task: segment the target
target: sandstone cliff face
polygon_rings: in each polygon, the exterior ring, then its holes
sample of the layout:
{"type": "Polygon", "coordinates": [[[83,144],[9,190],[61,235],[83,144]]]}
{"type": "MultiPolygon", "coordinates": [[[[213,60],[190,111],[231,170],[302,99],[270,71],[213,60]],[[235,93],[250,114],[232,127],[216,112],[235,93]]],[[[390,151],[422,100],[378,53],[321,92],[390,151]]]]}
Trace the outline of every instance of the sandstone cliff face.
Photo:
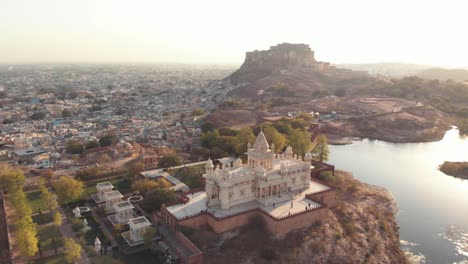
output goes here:
{"type": "Polygon", "coordinates": [[[271,46],[269,50],[246,52],[245,60],[242,66],[234,73],[229,77],[234,84],[243,81],[253,81],[270,75],[279,73],[282,71],[291,71],[303,69],[315,69],[329,64],[316,61],[314,55],[314,53],[308,45],[304,44],[295,44],[283,43],[275,46],[271,46]]]}
{"type": "Polygon", "coordinates": [[[310,228],[291,233],[281,240],[274,240],[262,230],[261,223],[255,222],[248,226],[237,231],[224,234],[221,238],[208,230],[193,231],[189,236],[205,253],[205,263],[354,263],[407,263],[404,253],[400,248],[398,227],[395,220],[396,206],[390,193],[382,188],[363,184],[352,178],[350,174],[343,172],[337,172],[336,184],[342,192],[342,202],[335,208],[331,210],[326,220],[320,223],[312,223],[310,228]]]}

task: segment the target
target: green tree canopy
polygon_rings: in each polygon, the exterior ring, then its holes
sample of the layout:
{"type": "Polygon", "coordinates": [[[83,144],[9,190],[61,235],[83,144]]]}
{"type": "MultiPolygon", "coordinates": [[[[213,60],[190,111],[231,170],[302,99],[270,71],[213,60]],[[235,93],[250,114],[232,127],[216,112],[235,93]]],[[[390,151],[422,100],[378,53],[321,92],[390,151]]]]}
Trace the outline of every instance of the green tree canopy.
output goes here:
{"type": "Polygon", "coordinates": [[[83,145],[79,140],[69,140],[66,145],[66,152],[70,154],[81,154],[84,152],[83,145]]]}
{"type": "Polygon", "coordinates": [[[108,135],[101,136],[99,139],[100,146],[103,147],[110,146],[116,143],[117,143],[117,136],[114,134],[106,134],[108,135]]]}
{"type": "Polygon", "coordinates": [[[204,110],[200,108],[195,108],[197,109],[193,109],[191,113],[191,116],[200,116],[205,114],[205,111],[204,110]]]}
{"type": "Polygon", "coordinates": [[[0,189],[11,191],[15,189],[17,189],[21,188],[24,182],[25,178],[25,177],[22,171],[17,169],[14,169],[7,165],[4,165],[0,167],[0,189]]]}
{"type": "Polygon", "coordinates": [[[54,182],[54,184],[53,185],[56,191],[59,201],[62,205],[67,204],[75,200],[80,199],[84,191],[83,188],[83,182],[78,180],[76,180],[67,176],[62,176],[58,181],[54,182]]]}
{"type": "Polygon", "coordinates": [[[326,135],[322,134],[320,134],[316,139],[316,144],[312,152],[314,153],[316,158],[321,162],[327,161],[329,158],[329,154],[328,141],[326,135]]]}
{"type": "Polygon", "coordinates": [[[68,262],[70,263],[74,263],[79,259],[81,255],[82,249],[81,245],[70,238],[64,238],[64,248],[65,256],[68,262]]]}
{"type": "Polygon", "coordinates": [[[168,154],[159,159],[158,164],[158,168],[166,168],[181,165],[182,161],[181,161],[180,157],[175,154],[168,154]]]}
{"type": "Polygon", "coordinates": [[[299,129],[294,129],[291,134],[289,138],[289,142],[294,152],[298,155],[302,156],[307,152],[311,150],[312,143],[311,142],[311,137],[309,133],[307,131],[299,129]]]}

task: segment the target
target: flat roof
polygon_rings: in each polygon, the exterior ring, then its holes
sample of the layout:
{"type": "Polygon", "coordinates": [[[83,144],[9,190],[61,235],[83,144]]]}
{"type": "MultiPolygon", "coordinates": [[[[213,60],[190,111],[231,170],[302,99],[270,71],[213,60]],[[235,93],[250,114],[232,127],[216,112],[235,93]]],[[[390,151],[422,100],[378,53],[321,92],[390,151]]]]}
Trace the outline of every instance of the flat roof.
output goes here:
{"type": "Polygon", "coordinates": [[[113,183],[107,182],[100,182],[102,183],[98,183],[97,182],[96,187],[98,190],[113,189],[115,187],[111,184],[113,183]]]}
{"type": "Polygon", "coordinates": [[[121,198],[124,196],[119,192],[121,191],[116,190],[114,191],[112,191],[104,193],[104,200],[112,199],[116,199],[121,198]],[[106,199],[107,198],[109,199],[106,199]]]}
{"type": "Polygon", "coordinates": [[[131,228],[139,228],[146,227],[151,225],[151,223],[145,216],[141,216],[139,217],[133,218],[128,221],[129,224],[131,228]]]}
{"type": "Polygon", "coordinates": [[[41,154],[47,152],[47,149],[46,149],[42,147],[29,147],[31,148],[20,149],[14,150],[13,153],[18,156],[22,156],[35,155],[41,154]]]}
{"type": "Polygon", "coordinates": [[[122,201],[124,202],[121,202],[114,204],[114,209],[117,211],[130,210],[134,208],[134,207],[131,203],[127,201],[122,201]]]}

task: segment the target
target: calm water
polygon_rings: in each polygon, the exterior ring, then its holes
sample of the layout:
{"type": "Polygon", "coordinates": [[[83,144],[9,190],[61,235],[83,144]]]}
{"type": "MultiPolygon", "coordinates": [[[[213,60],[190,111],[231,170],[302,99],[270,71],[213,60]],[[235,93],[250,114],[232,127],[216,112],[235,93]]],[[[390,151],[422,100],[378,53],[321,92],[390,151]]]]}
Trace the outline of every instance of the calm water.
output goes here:
{"type": "Polygon", "coordinates": [[[440,142],[424,143],[398,144],[366,139],[345,146],[330,146],[331,156],[329,163],[337,165],[335,168],[352,172],[356,178],[364,182],[385,187],[393,194],[400,210],[397,219],[400,229],[400,238],[402,242],[402,247],[421,257],[421,263],[468,263],[468,180],[461,180],[444,174],[438,170],[438,166],[445,161],[468,161],[468,138],[459,137],[457,129],[450,129],[440,142]]]}

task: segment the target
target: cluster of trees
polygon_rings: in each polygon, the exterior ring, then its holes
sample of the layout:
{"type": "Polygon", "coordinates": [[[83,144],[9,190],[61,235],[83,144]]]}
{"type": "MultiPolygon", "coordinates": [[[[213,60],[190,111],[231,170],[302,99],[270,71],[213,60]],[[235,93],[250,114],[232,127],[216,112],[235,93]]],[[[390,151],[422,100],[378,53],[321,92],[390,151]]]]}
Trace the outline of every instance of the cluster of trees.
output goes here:
{"type": "Polygon", "coordinates": [[[177,196],[173,190],[159,186],[158,186],[150,191],[148,191],[145,195],[145,197],[141,204],[142,208],[147,212],[151,212],[155,210],[160,210],[161,205],[164,203],[166,204],[171,203],[177,200],[177,196]]]}
{"type": "Polygon", "coordinates": [[[191,116],[200,116],[205,114],[205,111],[204,110],[200,108],[195,108],[197,109],[193,109],[191,113],[191,116]]]}
{"type": "Polygon", "coordinates": [[[37,112],[33,113],[30,117],[31,120],[42,120],[46,115],[46,113],[44,112],[37,112]]]}
{"type": "Polygon", "coordinates": [[[13,224],[15,228],[16,244],[17,244],[22,256],[33,257],[38,250],[38,242],[39,240],[37,234],[36,226],[31,218],[32,212],[31,208],[25,194],[22,189],[25,178],[23,173],[20,170],[14,169],[8,166],[4,166],[0,168],[0,188],[8,192],[9,194],[8,198],[13,208],[15,209],[13,219],[13,224]]]}
{"type": "Polygon", "coordinates": [[[161,188],[163,189],[168,188],[172,185],[164,179],[154,180],[145,179],[141,179],[133,182],[131,187],[134,192],[141,194],[145,194],[157,188],[161,188]]]}
{"type": "Polygon", "coordinates": [[[288,86],[284,83],[283,82],[279,82],[267,89],[267,91],[272,93],[274,95],[272,96],[285,97],[294,97],[294,91],[290,90],[288,86]]]}
{"type": "Polygon", "coordinates": [[[62,216],[58,210],[58,205],[57,196],[49,191],[46,185],[45,179],[43,177],[39,178],[38,183],[39,190],[41,194],[41,198],[44,202],[50,213],[53,219],[54,225],[58,227],[61,225],[62,221],[62,216]]]}
{"type": "Polygon", "coordinates": [[[88,180],[97,176],[102,172],[102,169],[100,167],[96,166],[90,166],[81,169],[77,172],[75,176],[77,179],[84,180],[88,180]]]}
{"type": "Polygon", "coordinates": [[[62,110],[62,114],[61,112],[62,117],[71,117],[73,116],[73,112],[69,109],[66,109],[62,110]]]}
{"type": "Polygon", "coordinates": [[[176,154],[168,154],[166,155],[165,155],[158,160],[158,168],[167,168],[175,166],[178,166],[182,164],[182,161],[180,157],[176,154]]]}
{"type": "Polygon", "coordinates": [[[88,141],[84,143],[79,140],[72,139],[72,140],[67,141],[66,148],[66,152],[70,154],[82,154],[85,150],[90,149],[110,146],[116,144],[118,140],[116,135],[114,134],[108,134],[100,137],[98,141],[88,141]]]}
{"type": "Polygon", "coordinates": [[[248,127],[237,130],[226,128],[220,128],[205,132],[200,136],[201,143],[204,149],[198,153],[206,157],[219,158],[228,155],[241,156],[247,151],[247,143],[253,144],[255,140],[255,135],[262,129],[267,141],[275,146],[275,152],[281,152],[290,144],[296,154],[302,155],[311,150],[312,145],[310,133],[306,130],[308,125],[312,119],[311,115],[304,113],[293,119],[283,119],[270,123],[270,122],[262,124],[262,128],[260,126],[248,127]]]}
{"type": "Polygon", "coordinates": [[[61,176],[60,179],[55,182],[54,182],[53,186],[57,194],[60,204],[64,205],[77,200],[81,198],[84,192],[83,186],[83,182],[79,180],[77,180],[67,176],[61,176]]]}
{"type": "Polygon", "coordinates": [[[204,187],[204,183],[203,176],[202,176],[205,172],[205,170],[204,165],[200,165],[196,166],[192,166],[181,168],[173,172],[168,172],[178,179],[183,182],[189,187],[191,188],[191,189],[204,187]]]}

